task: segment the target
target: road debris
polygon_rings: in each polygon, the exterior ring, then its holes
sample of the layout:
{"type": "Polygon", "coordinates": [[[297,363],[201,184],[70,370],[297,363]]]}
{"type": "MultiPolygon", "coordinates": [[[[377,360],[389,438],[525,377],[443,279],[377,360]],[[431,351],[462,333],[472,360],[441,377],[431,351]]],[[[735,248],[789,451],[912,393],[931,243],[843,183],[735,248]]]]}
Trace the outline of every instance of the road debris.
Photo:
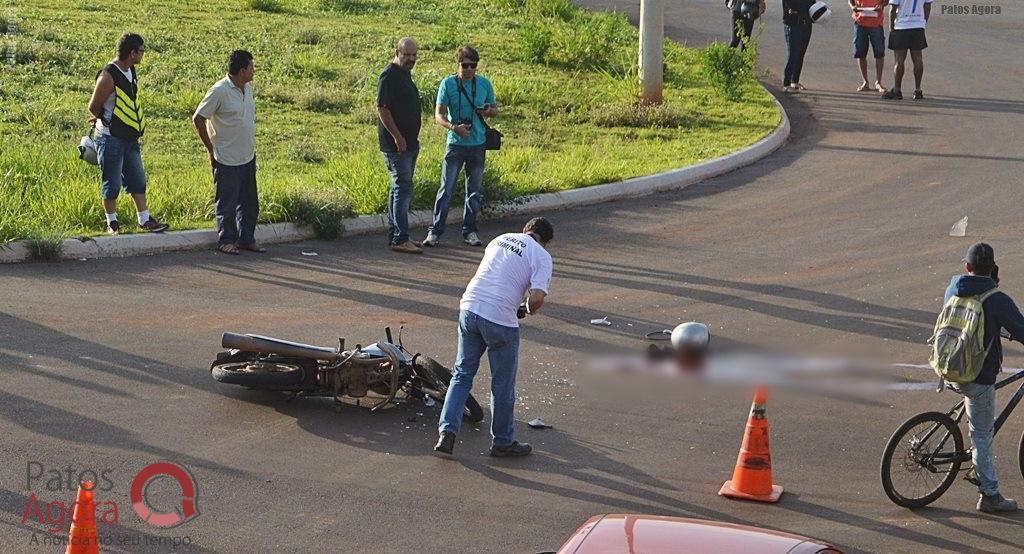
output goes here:
{"type": "Polygon", "coordinates": [[[606,315],[605,317],[598,319],[594,319],[590,320],[590,324],[594,325],[598,325],[611,326],[611,322],[608,319],[606,315]]]}
{"type": "Polygon", "coordinates": [[[542,420],[538,418],[534,419],[527,423],[531,428],[540,429],[548,429],[553,427],[549,425],[542,420]]]}
{"type": "Polygon", "coordinates": [[[968,223],[968,218],[969,217],[965,216],[955,223],[952,227],[949,233],[949,236],[954,237],[965,237],[968,223]]]}

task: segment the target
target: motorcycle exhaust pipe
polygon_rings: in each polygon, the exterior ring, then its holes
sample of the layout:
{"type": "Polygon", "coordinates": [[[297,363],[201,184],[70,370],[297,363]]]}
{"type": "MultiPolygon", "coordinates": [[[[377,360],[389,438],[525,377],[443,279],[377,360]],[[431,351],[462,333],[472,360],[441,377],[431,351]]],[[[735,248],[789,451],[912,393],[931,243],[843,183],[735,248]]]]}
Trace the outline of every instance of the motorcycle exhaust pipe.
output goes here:
{"type": "Polygon", "coordinates": [[[342,354],[334,349],[314,346],[255,335],[247,335],[225,332],[222,337],[222,347],[236,349],[241,351],[281,355],[282,356],[324,361],[336,361],[342,358],[342,354]]]}

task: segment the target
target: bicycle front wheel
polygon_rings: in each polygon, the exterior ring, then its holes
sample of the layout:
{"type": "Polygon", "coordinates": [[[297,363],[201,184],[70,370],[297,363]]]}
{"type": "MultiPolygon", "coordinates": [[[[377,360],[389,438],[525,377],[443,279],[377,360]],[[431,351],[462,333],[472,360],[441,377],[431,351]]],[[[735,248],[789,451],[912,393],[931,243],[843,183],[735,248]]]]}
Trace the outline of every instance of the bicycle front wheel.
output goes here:
{"type": "Polygon", "coordinates": [[[892,435],[886,445],[881,462],[881,481],[885,493],[895,504],[909,508],[923,507],[937,500],[953,483],[966,456],[963,446],[963,437],[958,425],[947,414],[936,412],[926,412],[915,416],[903,423],[892,435]]]}
{"type": "Polygon", "coordinates": [[[1019,445],[1018,459],[1019,463],[1019,468],[1021,472],[1022,477],[1024,477],[1024,434],[1022,434],[1021,439],[1019,445]]]}

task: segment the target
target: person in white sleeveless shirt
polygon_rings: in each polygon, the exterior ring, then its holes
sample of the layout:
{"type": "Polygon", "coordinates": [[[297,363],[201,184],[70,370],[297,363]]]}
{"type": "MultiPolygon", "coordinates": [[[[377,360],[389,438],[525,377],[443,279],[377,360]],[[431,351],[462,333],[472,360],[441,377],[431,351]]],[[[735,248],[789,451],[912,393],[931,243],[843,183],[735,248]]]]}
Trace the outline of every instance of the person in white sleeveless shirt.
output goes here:
{"type": "Polygon", "coordinates": [[[514,441],[515,382],[518,362],[519,338],[519,319],[538,312],[547,297],[552,271],[552,259],[546,248],[553,237],[553,226],[545,218],[534,218],[528,222],[521,233],[509,233],[498,236],[487,245],[484,257],[461,299],[460,306],[458,353],[452,380],[448,389],[439,424],[439,439],[433,450],[450,456],[462,421],[466,401],[483,355],[487,351],[491,374],[491,426],[492,444],[489,455],[500,457],[515,457],[528,455],[532,450],[531,445],[514,441]]]}

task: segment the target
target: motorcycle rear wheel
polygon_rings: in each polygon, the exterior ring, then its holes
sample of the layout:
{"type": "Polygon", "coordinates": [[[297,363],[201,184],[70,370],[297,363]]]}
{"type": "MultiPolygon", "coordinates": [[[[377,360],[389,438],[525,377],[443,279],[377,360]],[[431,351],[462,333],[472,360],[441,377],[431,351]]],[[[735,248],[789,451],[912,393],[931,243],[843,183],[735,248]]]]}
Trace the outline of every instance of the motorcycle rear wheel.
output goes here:
{"type": "MultiPolygon", "coordinates": [[[[435,360],[425,355],[418,355],[416,359],[416,368],[419,375],[433,385],[438,394],[436,395],[431,391],[424,390],[424,392],[443,405],[452,376],[452,372],[447,368],[435,360]]],[[[467,398],[463,417],[473,423],[478,423],[484,419],[484,412],[477,400],[470,394],[467,398]]]]}
{"type": "Polygon", "coordinates": [[[211,370],[212,377],[219,382],[256,388],[279,387],[297,385],[303,380],[303,370],[300,364],[287,360],[270,358],[270,359],[244,361],[233,361],[212,365],[211,370]]]}

